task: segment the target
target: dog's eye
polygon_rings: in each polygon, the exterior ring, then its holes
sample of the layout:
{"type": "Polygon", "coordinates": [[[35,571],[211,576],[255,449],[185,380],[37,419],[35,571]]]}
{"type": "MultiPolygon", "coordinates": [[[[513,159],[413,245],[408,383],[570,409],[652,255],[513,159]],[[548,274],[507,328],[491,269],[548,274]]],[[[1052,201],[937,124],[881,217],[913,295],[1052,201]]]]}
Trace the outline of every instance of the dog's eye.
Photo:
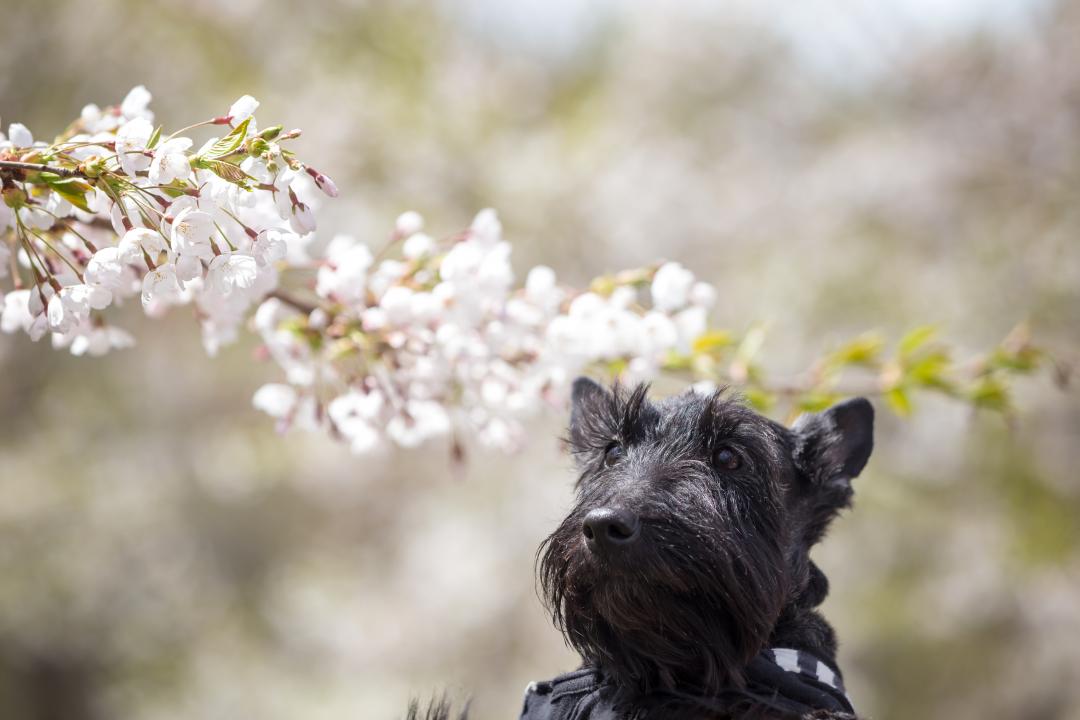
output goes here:
{"type": "Polygon", "coordinates": [[[612,443],[606,448],[603,460],[604,467],[610,467],[622,459],[625,453],[621,445],[617,443],[612,443]]]}
{"type": "Polygon", "coordinates": [[[726,470],[734,470],[738,469],[741,463],[740,457],[735,451],[728,447],[722,447],[715,453],[715,461],[717,466],[726,470]]]}

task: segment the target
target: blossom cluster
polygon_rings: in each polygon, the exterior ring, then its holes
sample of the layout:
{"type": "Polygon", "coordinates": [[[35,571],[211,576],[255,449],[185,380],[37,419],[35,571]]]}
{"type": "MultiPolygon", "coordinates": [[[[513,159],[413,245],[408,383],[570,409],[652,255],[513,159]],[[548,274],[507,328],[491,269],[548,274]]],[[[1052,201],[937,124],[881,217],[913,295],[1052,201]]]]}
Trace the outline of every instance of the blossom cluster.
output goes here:
{"type": "Polygon", "coordinates": [[[3,297],[0,327],[7,333],[25,331],[34,341],[50,334],[54,346],[74,353],[98,355],[133,343],[130,333],[109,323],[107,310],[138,295],[147,314],[156,317],[173,305],[193,304],[209,353],[235,339],[249,309],[277,286],[279,266],[286,257],[302,257],[315,227],[311,190],[316,186],[332,197],[338,193],[330,178],[300,163],[281,143],[298,135],[276,126],[260,131],[253,115],[260,103],[248,95],[237,100],[225,114],[164,137],[149,108],[150,93],[140,85],[117,106],[103,109],[89,104],[61,137],[50,143],[36,141],[29,129],[15,122],[0,137],[0,176],[4,201],[0,206],[0,279],[8,277],[12,287],[3,297]],[[195,149],[193,140],[184,134],[204,126],[223,126],[227,131],[195,149]]]}
{"type": "Polygon", "coordinates": [[[285,369],[288,383],[265,385],[256,395],[254,404],[277,418],[282,426],[327,427],[361,453],[379,447],[386,438],[408,448],[436,436],[475,437],[482,445],[511,450],[522,442],[522,421],[546,405],[561,405],[573,376],[598,363],[620,369],[623,375],[646,380],[661,371],[671,353],[688,352],[693,342],[705,332],[707,308],[715,301],[715,291],[676,262],[600,280],[591,291],[579,292],[559,284],[553,269],[540,265],[529,270],[521,288],[515,284],[508,245],[494,210],[483,210],[464,233],[439,242],[423,231],[423,218],[413,211],[399,216],[392,238],[393,257],[377,257],[368,246],[349,236],[336,236],[329,244],[313,284],[318,306],[307,312],[274,297],[262,303],[254,319],[269,354],[285,369]]]}
{"type": "Polygon", "coordinates": [[[793,412],[820,409],[840,397],[839,375],[852,366],[870,377],[857,392],[880,394],[899,415],[910,412],[912,391],[928,389],[1006,413],[1010,408],[1006,376],[1034,371],[1050,357],[1020,328],[962,377],[949,352],[934,340],[933,328],[916,328],[900,340],[895,356],[886,356],[884,339],[866,334],[830,352],[795,383],[767,388],[756,359],[765,331],[754,326],[740,338],[708,326],[707,316],[717,292],[675,261],[597,278],[583,291],[560,284],[552,268],[535,266],[517,283],[495,211],[481,211],[465,232],[437,240],[424,231],[424,219],[414,211],[400,215],[388,242],[376,250],[346,234],[317,245],[314,209],[320,193],[337,197],[337,187],[326,175],[300,162],[283,144],[300,134],[275,126],[260,130],[254,115],[260,103],[246,94],[221,115],[165,135],[149,110],[150,92],[138,86],[116,107],[89,106],[53,143],[37,141],[27,127],[13,122],[0,140],[0,330],[44,338],[76,355],[96,355],[134,343],[130,333],[109,323],[109,310],[137,297],[147,315],[158,316],[177,304],[193,307],[207,352],[214,354],[249,324],[262,340],[262,353],[280,366],[286,381],[262,386],[253,404],[275,418],[280,428],[324,429],[363,454],[388,443],[411,447],[442,436],[458,451],[467,436],[494,448],[513,449],[522,442],[524,421],[547,405],[563,405],[573,376],[593,370],[637,382],[666,373],[741,386],[747,400],[765,411],[784,398],[793,412]],[[223,131],[196,147],[191,132],[218,126],[223,131]]]}

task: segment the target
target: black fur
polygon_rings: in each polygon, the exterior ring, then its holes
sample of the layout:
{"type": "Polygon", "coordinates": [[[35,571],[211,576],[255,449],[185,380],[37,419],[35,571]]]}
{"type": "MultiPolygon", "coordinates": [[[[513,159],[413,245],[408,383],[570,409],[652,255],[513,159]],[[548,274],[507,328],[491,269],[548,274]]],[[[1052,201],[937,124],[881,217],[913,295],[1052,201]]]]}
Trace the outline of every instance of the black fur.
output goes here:
{"type": "MultiPolygon", "coordinates": [[[[831,519],[851,502],[851,480],[863,469],[872,448],[873,407],[863,399],[848,401],[819,414],[804,417],[790,429],[759,415],[723,391],[706,396],[690,392],[656,403],[647,399],[647,387],[607,390],[585,378],[575,382],[568,445],[580,471],[576,504],[559,528],[544,542],[539,554],[538,578],[556,625],[587,664],[596,667],[614,681],[627,707],[641,711],[657,703],[693,706],[690,717],[770,717],[768,703],[745,692],[745,665],[766,646],[794,647],[835,663],[836,643],[832,629],[815,609],[828,593],[827,579],[809,559],[810,548],[821,539],[831,519]],[[607,553],[591,550],[582,531],[585,515],[598,508],[622,508],[639,516],[641,537],[623,551],[607,553]],[[733,452],[739,467],[732,468],[716,461],[721,449],[729,466],[733,452]]],[[[671,707],[648,717],[672,717],[671,707]]]]}
{"type": "MultiPolygon", "coordinates": [[[[410,702],[405,720],[450,720],[455,717],[450,700],[444,695],[432,699],[425,708],[421,709],[419,701],[415,698],[410,702]]],[[[456,715],[457,720],[467,720],[468,709],[467,706],[456,715]]]]}
{"type": "MultiPolygon", "coordinates": [[[[853,399],[817,414],[804,416],[790,429],[761,416],[722,390],[707,396],[690,392],[655,403],[647,397],[648,387],[606,389],[583,377],[574,383],[567,445],[579,469],[576,501],[568,516],[538,550],[538,580],[554,621],[586,666],[597,669],[614,687],[617,714],[624,718],[708,720],[797,717],[762,688],[747,684],[747,665],[766,646],[803,650],[835,666],[836,642],[833,630],[816,609],[828,594],[828,580],[808,556],[836,514],[851,503],[851,480],[861,472],[872,450],[873,408],[865,399],[853,399]]],[[[450,720],[450,705],[443,699],[434,701],[423,715],[414,701],[407,720],[450,720]]],[[[841,719],[853,716],[818,711],[800,717],[841,719]]]]}

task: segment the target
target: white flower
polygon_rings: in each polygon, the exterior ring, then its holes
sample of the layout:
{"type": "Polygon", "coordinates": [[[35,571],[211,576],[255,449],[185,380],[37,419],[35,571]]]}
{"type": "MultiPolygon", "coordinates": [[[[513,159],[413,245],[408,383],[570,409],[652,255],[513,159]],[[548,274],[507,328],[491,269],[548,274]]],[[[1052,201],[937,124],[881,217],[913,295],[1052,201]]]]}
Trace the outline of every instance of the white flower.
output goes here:
{"type": "Polygon", "coordinates": [[[412,314],[412,306],[413,290],[399,285],[395,285],[386,290],[379,302],[379,306],[384,312],[388,322],[395,325],[401,325],[410,321],[412,314]]]}
{"type": "Polygon", "coordinates": [[[109,291],[99,287],[83,284],[65,286],[49,300],[47,310],[49,326],[54,332],[65,333],[87,320],[91,309],[103,309],[110,304],[112,296],[109,291]]]}
{"type": "Polygon", "coordinates": [[[313,179],[316,185],[323,193],[329,197],[334,198],[338,197],[339,191],[334,181],[328,176],[311,168],[307,168],[307,172],[313,179]]]}
{"type": "Polygon", "coordinates": [[[433,239],[426,234],[417,232],[408,236],[403,245],[402,250],[404,256],[409,259],[413,260],[422,258],[431,254],[435,247],[435,243],[433,239]]]}
{"type": "Polygon", "coordinates": [[[134,338],[125,330],[111,326],[92,326],[87,330],[76,335],[72,340],[70,346],[71,355],[80,356],[87,354],[93,356],[102,356],[112,349],[123,349],[134,345],[134,338]]]}
{"type": "Polygon", "coordinates": [[[475,216],[470,228],[470,234],[482,244],[487,245],[495,244],[501,240],[502,232],[502,226],[494,209],[489,208],[481,211],[475,216]]]}
{"type": "Polygon", "coordinates": [[[424,400],[411,400],[406,403],[404,411],[391,418],[386,426],[386,432],[395,442],[404,447],[416,447],[428,439],[444,435],[449,432],[451,426],[449,416],[444,407],[437,402],[424,400]]]}
{"type": "Polygon", "coordinates": [[[13,145],[17,148],[28,148],[33,146],[34,142],[32,134],[26,126],[20,123],[10,123],[8,133],[8,138],[13,145]]]}
{"type": "Polygon", "coordinates": [[[83,127],[89,134],[112,129],[115,125],[116,119],[111,116],[103,116],[99,106],[91,103],[84,106],[81,111],[80,118],[83,127]]]}
{"type": "Polygon", "coordinates": [[[675,346],[679,339],[679,329],[670,317],[660,312],[652,311],[642,317],[641,325],[644,335],[645,344],[636,350],[642,354],[659,357],[663,355],[665,351],[675,346]]]}
{"type": "Polygon", "coordinates": [[[84,278],[87,284],[99,286],[108,290],[115,292],[121,291],[125,286],[128,278],[127,267],[124,262],[119,247],[105,247],[98,250],[91,258],[87,264],[84,274],[84,278]]]}
{"type": "Polygon", "coordinates": [[[513,280],[513,273],[509,260],[510,248],[507,243],[500,242],[493,245],[486,245],[473,238],[455,244],[443,259],[439,269],[440,277],[452,283],[455,297],[467,305],[481,304],[486,301],[499,302],[505,297],[513,280]]]}
{"type": "Polygon", "coordinates": [[[280,419],[285,417],[292,411],[296,404],[297,398],[296,390],[290,385],[272,383],[262,385],[255,393],[252,399],[253,407],[275,418],[280,419]]]}
{"type": "Polygon", "coordinates": [[[556,285],[556,274],[550,267],[540,265],[531,269],[527,276],[525,286],[525,296],[527,300],[549,313],[555,312],[564,299],[565,292],[556,285]]]}
{"type": "Polygon", "coordinates": [[[85,317],[80,317],[66,307],[64,300],[58,295],[54,295],[49,301],[49,328],[55,332],[66,332],[73,327],[85,320],[85,317]]]}
{"type": "Polygon", "coordinates": [[[210,214],[193,208],[188,208],[181,211],[173,220],[171,232],[171,247],[174,252],[181,255],[189,255],[207,260],[214,255],[211,245],[211,238],[215,230],[215,226],[213,218],[210,214]]]}
{"type": "Polygon", "coordinates": [[[364,301],[367,285],[367,274],[373,262],[373,258],[369,249],[350,236],[338,235],[333,238],[327,247],[325,264],[318,270],[317,277],[316,292],[323,297],[335,299],[347,303],[360,303],[364,301]]]}
{"type": "Polygon", "coordinates": [[[201,258],[192,255],[187,254],[176,256],[175,263],[175,270],[178,281],[185,284],[197,279],[202,279],[203,266],[201,258]]]}
{"type": "Polygon", "coordinates": [[[115,141],[117,157],[125,173],[129,176],[134,177],[138,171],[145,170],[150,166],[151,158],[146,155],[146,148],[154,129],[150,122],[144,117],[138,116],[122,125],[117,132],[115,141]]]}
{"type": "Polygon", "coordinates": [[[260,104],[255,98],[249,95],[243,95],[232,104],[227,115],[227,116],[234,125],[242,122],[249,117],[251,117],[258,108],[260,104]]]}
{"type": "Polygon", "coordinates": [[[168,304],[179,300],[181,296],[181,289],[177,279],[175,267],[170,263],[165,263],[148,272],[144,277],[142,285],[142,303],[145,309],[149,310],[158,305],[168,304]]]}
{"type": "Polygon", "coordinates": [[[34,319],[29,308],[30,290],[23,289],[9,292],[3,298],[3,309],[0,318],[0,330],[9,334],[21,330],[27,333],[34,319]]]}
{"type": "Polygon", "coordinates": [[[276,229],[266,229],[258,234],[252,246],[252,252],[259,264],[266,265],[284,259],[287,254],[289,240],[296,239],[295,235],[276,229]]]}
{"type": "Polygon", "coordinates": [[[25,206],[18,209],[17,213],[19,218],[23,224],[36,229],[45,230],[50,230],[55,223],[55,218],[43,209],[36,206],[25,206]]]}
{"type": "Polygon", "coordinates": [[[370,451],[378,445],[379,435],[374,425],[383,406],[383,396],[377,392],[361,393],[353,390],[332,400],[327,407],[327,412],[335,427],[349,442],[353,452],[360,454],[370,451]]]}
{"type": "Polygon", "coordinates": [[[289,219],[290,225],[297,234],[304,235],[313,232],[316,228],[316,222],[314,214],[309,206],[301,202],[292,204],[289,219]]]}
{"type": "Polygon", "coordinates": [[[423,229],[424,223],[423,217],[418,213],[414,211],[407,211],[398,216],[395,222],[395,233],[402,237],[409,237],[419,232],[423,229]]]}
{"type": "Polygon", "coordinates": [[[694,275],[676,262],[667,262],[657,270],[652,281],[651,292],[653,306],[658,310],[665,312],[676,310],[686,305],[689,299],[690,291],[694,283],[694,275]]]}
{"type": "Polygon", "coordinates": [[[680,312],[674,316],[674,321],[678,331],[679,337],[677,349],[685,353],[690,351],[693,341],[705,333],[707,326],[707,314],[705,308],[698,306],[692,306],[680,312]]]}
{"type": "Polygon", "coordinates": [[[239,253],[223,253],[213,258],[206,275],[206,289],[221,296],[231,295],[235,290],[247,290],[254,286],[257,275],[257,264],[254,257],[239,253]]]}
{"type": "Polygon", "coordinates": [[[380,295],[403,277],[409,267],[403,262],[392,259],[388,259],[381,262],[374,272],[371,273],[369,279],[369,289],[376,295],[380,295]]]}
{"type": "Polygon", "coordinates": [[[151,93],[144,86],[140,85],[131,89],[120,105],[121,114],[126,118],[132,119],[137,118],[144,119],[148,122],[154,116],[148,111],[148,106],[152,98],[151,93]]]}
{"type": "Polygon", "coordinates": [[[186,180],[191,174],[190,162],[184,151],[191,147],[192,141],[187,138],[181,137],[171,139],[166,141],[154,149],[154,158],[150,165],[148,173],[149,179],[155,184],[165,185],[175,180],[186,180]]]}
{"type": "Polygon", "coordinates": [[[689,389],[696,394],[706,396],[710,396],[718,390],[718,386],[715,382],[707,380],[703,380],[692,384],[689,389]]]}
{"type": "Polygon", "coordinates": [[[123,235],[117,247],[119,260],[124,263],[130,264],[142,261],[144,251],[154,261],[166,248],[164,239],[158,232],[145,228],[134,228],[123,235]]]}
{"type": "Polygon", "coordinates": [[[690,302],[695,305],[706,309],[710,309],[715,305],[717,297],[717,293],[715,288],[711,284],[703,282],[696,282],[693,286],[690,293],[690,302]]]}
{"type": "Polygon", "coordinates": [[[35,286],[31,291],[28,297],[27,306],[29,313],[33,316],[44,314],[46,305],[55,292],[50,284],[41,284],[35,286]]]}

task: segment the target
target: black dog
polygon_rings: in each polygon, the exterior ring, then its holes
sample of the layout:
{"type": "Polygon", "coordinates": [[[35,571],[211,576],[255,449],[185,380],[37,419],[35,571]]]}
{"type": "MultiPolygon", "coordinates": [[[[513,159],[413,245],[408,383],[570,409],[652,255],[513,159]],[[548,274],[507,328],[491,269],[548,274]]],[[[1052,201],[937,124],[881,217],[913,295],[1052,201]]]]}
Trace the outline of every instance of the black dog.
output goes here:
{"type": "Polygon", "coordinates": [[[818,414],[804,416],[790,429],[761,416],[720,391],[709,396],[691,392],[656,403],[646,397],[646,387],[607,390],[584,377],[574,382],[568,444],[580,471],[576,504],[559,528],[544,542],[539,555],[539,580],[556,625],[584,660],[580,670],[528,688],[522,718],[529,720],[788,718],[853,718],[835,660],[836,642],[833,630],[815,609],[827,595],[827,580],[808,555],[838,511],[851,504],[851,480],[864,468],[872,449],[873,408],[865,399],[849,400],[818,414]]]}

